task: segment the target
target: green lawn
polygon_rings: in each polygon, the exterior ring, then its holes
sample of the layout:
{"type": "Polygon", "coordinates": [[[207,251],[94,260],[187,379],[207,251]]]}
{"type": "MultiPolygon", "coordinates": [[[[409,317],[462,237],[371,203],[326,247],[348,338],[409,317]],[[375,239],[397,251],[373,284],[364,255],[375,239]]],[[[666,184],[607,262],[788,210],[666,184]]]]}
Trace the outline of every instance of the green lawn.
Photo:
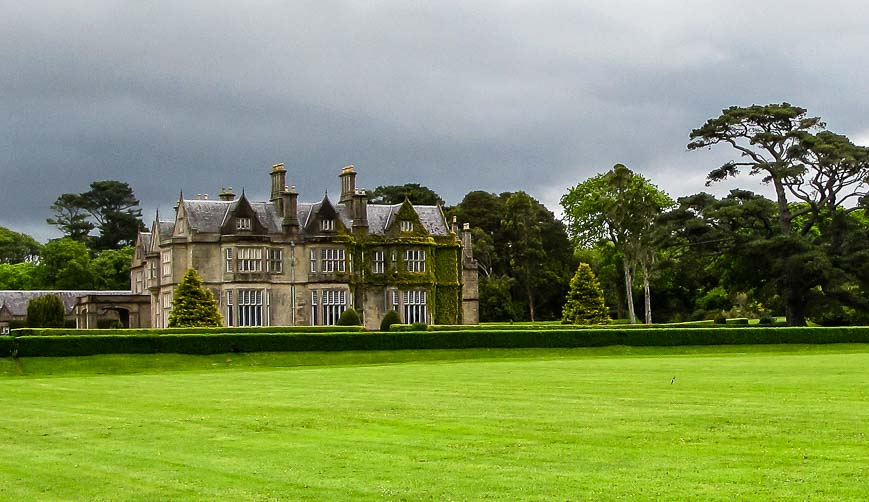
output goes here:
{"type": "Polygon", "coordinates": [[[270,500],[274,499],[343,500],[349,499],[430,500],[767,499],[866,500],[869,489],[869,345],[743,347],[395,352],[378,353],[110,356],[0,360],[0,500],[270,500]]]}

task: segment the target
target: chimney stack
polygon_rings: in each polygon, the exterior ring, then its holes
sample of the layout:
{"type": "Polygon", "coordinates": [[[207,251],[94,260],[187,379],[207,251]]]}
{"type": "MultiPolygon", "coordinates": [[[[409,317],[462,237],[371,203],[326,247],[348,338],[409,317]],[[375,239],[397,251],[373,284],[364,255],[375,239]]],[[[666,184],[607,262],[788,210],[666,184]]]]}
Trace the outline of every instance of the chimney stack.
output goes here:
{"type": "Polygon", "coordinates": [[[281,194],[282,202],[282,211],[283,221],[282,225],[284,232],[294,236],[298,234],[299,228],[297,205],[298,194],[294,186],[288,188],[285,186],[281,194]]]}
{"type": "Polygon", "coordinates": [[[270,201],[274,202],[280,199],[286,183],[286,170],[283,163],[273,165],[271,173],[271,194],[270,201]]]}
{"type": "Polygon", "coordinates": [[[224,201],[232,201],[235,199],[235,195],[233,191],[232,187],[222,187],[219,193],[219,200],[224,201]]]}
{"type": "Polygon", "coordinates": [[[339,177],[341,180],[341,195],[339,203],[347,203],[352,201],[356,192],[356,175],[353,165],[348,165],[343,168],[339,177]]]}

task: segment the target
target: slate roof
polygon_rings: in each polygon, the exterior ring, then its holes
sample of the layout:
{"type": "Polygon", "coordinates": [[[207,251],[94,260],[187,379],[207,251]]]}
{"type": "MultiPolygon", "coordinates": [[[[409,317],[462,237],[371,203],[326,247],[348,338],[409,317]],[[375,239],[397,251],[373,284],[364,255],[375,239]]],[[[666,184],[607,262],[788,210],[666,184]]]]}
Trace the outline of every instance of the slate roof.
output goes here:
{"type": "Polygon", "coordinates": [[[64,290],[0,290],[0,308],[4,306],[15,316],[26,316],[29,301],[34,298],[47,295],[55,295],[60,297],[65,307],[68,315],[71,312],[79,297],[91,295],[132,295],[131,291],[64,290]]]}
{"type": "MultiPolygon", "coordinates": [[[[191,230],[202,233],[218,233],[238,203],[238,199],[234,201],[206,200],[182,200],[191,230]]],[[[374,235],[383,235],[400,208],[402,204],[388,205],[369,204],[367,208],[369,228],[369,232],[374,235]]],[[[449,230],[441,210],[438,206],[419,205],[414,207],[422,224],[431,235],[438,236],[449,235],[449,230]]],[[[282,226],[282,218],[277,212],[274,204],[270,202],[249,202],[259,221],[272,233],[280,233],[282,226]]],[[[302,229],[306,228],[311,218],[319,211],[323,201],[315,203],[297,203],[297,215],[302,229]]],[[[346,228],[352,227],[352,216],[348,207],[343,204],[333,204],[346,228]]],[[[164,235],[164,222],[160,221],[161,236],[171,235],[174,224],[169,221],[164,235]]]]}

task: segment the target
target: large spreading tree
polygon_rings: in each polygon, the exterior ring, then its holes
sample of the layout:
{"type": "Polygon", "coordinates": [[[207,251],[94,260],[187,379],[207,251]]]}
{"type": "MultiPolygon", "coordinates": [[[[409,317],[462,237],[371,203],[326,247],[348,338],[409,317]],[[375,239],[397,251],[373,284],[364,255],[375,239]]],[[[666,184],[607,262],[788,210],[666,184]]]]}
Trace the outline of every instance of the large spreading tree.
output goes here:
{"type": "Polygon", "coordinates": [[[729,108],[691,132],[688,147],[691,151],[724,143],[739,154],[739,159],[730,161],[709,173],[707,184],[735,176],[745,169],[752,175],[762,176],[762,182],[772,186],[775,196],[775,225],[766,245],[767,251],[775,253],[778,267],[776,281],[781,291],[786,316],[789,325],[804,325],[812,290],[822,286],[827,273],[814,277],[800,264],[808,257],[819,258],[823,254],[822,242],[816,238],[824,231],[825,220],[831,220],[830,229],[842,228],[848,215],[852,212],[866,207],[869,184],[869,149],[855,145],[846,137],[824,130],[825,125],[819,117],[809,117],[805,109],[787,103],[729,108]]]}
{"type": "Polygon", "coordinates": [[[134,244],[138,230],[144,229],[138,200],[134,195],[132,188],[127,183],[113,180],[93,181],[88,191],[78,194],[68,193],[60,195],[51,206],[54,216],[48,219],[48,223],[57,226],[67,237],[91,244],[96,249],[116,249],[134,244]],[[98,229],[99,235],[91,238],[90,232],[94,229],[98,229]]]}

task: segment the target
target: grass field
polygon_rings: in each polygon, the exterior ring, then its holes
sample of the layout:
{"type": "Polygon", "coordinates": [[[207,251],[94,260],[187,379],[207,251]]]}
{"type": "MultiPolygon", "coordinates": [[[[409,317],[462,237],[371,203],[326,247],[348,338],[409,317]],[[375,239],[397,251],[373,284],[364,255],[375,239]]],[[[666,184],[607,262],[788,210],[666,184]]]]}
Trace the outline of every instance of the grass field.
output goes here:
{"type": "Polygon", "coordinates": [[[0,499],[7,500],[345,500],[349,499],[424,500],[775,499],[866,500],[869,483],[869,345],[453,351],[308,354],[250,354],[225,356],[115,355],[69,358],[0,359],[0,499]]]}

